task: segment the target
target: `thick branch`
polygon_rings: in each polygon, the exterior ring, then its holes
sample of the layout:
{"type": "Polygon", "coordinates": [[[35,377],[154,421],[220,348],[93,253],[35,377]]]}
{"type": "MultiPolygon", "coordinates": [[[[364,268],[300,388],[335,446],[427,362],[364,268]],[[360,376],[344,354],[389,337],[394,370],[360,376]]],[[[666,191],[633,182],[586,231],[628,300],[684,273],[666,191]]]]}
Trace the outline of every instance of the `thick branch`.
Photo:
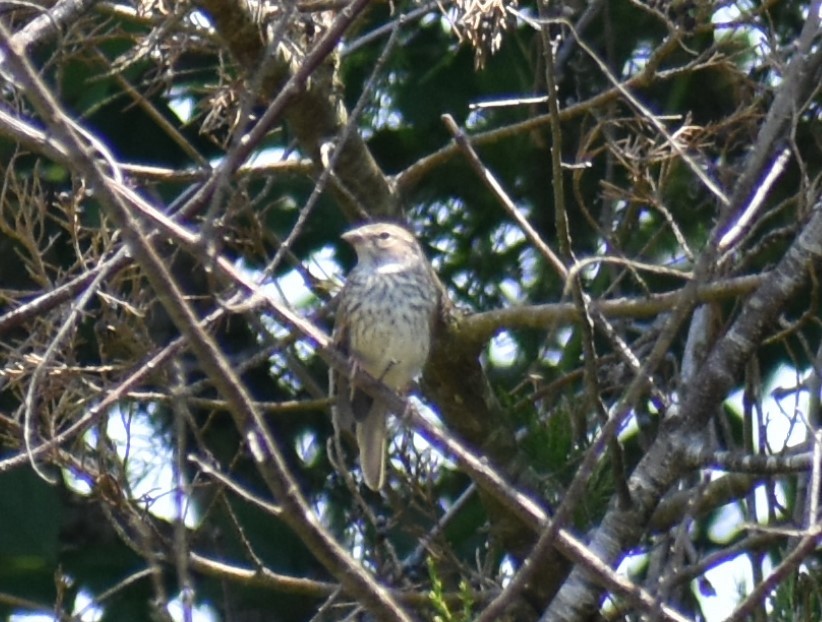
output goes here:
{"type": "MultiPolygon", "coordinates": [[[[286,118],[299,142],[303,152],[313,160],[318,171],[324,168],[322,157],[323,143],[339,136],[348,122],[348,114],[342,102],[337,73],[336,52],[312,73],[312,78],[294,98],[286,110],[286,118]]],[[[223,0],[200,0],[200,4],[210,15],[218,31],[239,63],[249,75],[253,75],[264,60],[272,65],[266,72],[257,95],[260,100],[265,100],[280,92],[286,82],[297,70],[300,61],[287,54],[266,58],[267,46],[261,33],[262,25],[254,22],[249,3],[223,0]]],[[[345,143],[335,165],[336,176],[348,193],[337,192],[337,198],[352,218],[356,207],[361,206],[374,216],[396,216],[399,212],[399,204],[390,185],[359,134],[354,132],[345,143]],[[355,200],[356,205],[350,205],[349,193],[355,200]]]]}
{"type": "MultiPolygon", "coordinates": [[[[787,304],[805,283],[809,270],[822,256],[822,205],[817,196],[809,220],[777,268],[747,301],[730,330],[714,347],[689,390],[680,409],[665,420],[657,439],[629,479],[633,502],[628,507],[611,507],[593,537],[591,547],[607,564],[616,565],[626,551],[638,541],[660,501],[685,470],[689,443],[700,446],[704,441],[704,433],[717,407],[733,387],[747,361],[764,339],[766,329],[773,325],[787,304]]],[[[757,142],[723,221],[714,229],[710,243],[700,258],[695,273],[699,275],[710,274],[713,270],[717,241],[723,236],[725,226],[745,204],[758,179],[762,178],[774,146],[787,139],[791,123],[813,89],[818,88],[818,78],[822,63],[822,48],[811,46],[819,31],[819,2],[810,8],[799,49],[787,71],[768,118],[760,131],[757,142]]],[[[588,620],[600,604],[601,589],[588,579],[581,569],[576,568],[541,620],[588,620]]]]}
{"type": "MultiPolygon", "coordinates": [[[[822,203],[817,203],[810,220],[777,268],[749,300],[728,333],[715,346],[689,392],[678,416],[671,416],[665,422],[657,440],[637,467],[629,482],[633,504],[629,507],[614,507],[607,514],[593,538],[591,547],[607,563],[617,565],[624,551],[638,541],[655,509],[669,488],[683,473],[687,465],[686,455],[695,451],[688,445],[694,441],[702,443],[702,432],[715,412],[716,405],[722,402],[733,387],[745,364],[764,338],[766,329],[773,325],[787,303],[805,283],[809,268],[822,258],[822,203]]],[[[586,578],[583,571],[575,570],[542,620],[585,620],[598,606],[601,590],[586,578]]]]}
{"type": "MultiPolygon", "coordinates": [[[[529,328],[544,329],[560,325],[570,324],[579,320],[579,311],[572,303],[512,307],[473,314],[462,321],[460,329],[466,337],[478,342],[486,342],[497,332],[504,329],[520,329],[529,328]]],[[[662,313],[673,310],[680,301],[683,290],[677,290],[671,292],[656,294],[640,299],[617,299],[592,302],[592,307],[607,318],[633,318],[654,317],[662,313]]],[[[704,303],[724,301],[748,294],[770,277],[768,273],[733,278],[705,285],[698,288],[696,292],[697,301],[704,303]]]]}

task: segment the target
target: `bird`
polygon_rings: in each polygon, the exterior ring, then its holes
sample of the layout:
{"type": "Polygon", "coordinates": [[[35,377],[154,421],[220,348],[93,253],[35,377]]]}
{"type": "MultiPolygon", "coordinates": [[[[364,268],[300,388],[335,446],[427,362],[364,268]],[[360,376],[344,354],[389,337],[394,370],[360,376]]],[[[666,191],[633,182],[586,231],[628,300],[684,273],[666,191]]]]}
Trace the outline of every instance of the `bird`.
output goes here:
{"type": "MultiPolygon", "coordinates": [[[[404,392],[426,363],[430,349],[434,320],[441,298],[441,285],[414,235],[402,226],[383,221],[360,226],[340,236],[353,247],[357,256],[357,263],[348,275],[340,294],[332,336],[334,344],[351,358],[353,369],[360,368],[395,391],[404,392]]],[[[374,398],[352,384],[351,377],[331,370],[330,386],[336,430],[354,429],[359,452],[360,464],[364,482],[372,490],[379,491],[385,483],[388,409],[380,400],[374,398]]]]}

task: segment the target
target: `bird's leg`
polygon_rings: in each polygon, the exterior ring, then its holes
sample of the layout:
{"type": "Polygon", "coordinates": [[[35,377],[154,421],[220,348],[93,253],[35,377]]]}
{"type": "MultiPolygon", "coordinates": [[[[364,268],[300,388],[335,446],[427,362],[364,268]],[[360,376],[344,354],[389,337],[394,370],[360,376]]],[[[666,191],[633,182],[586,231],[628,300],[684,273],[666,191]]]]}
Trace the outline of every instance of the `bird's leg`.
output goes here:
{"type": "Polygon", "coordinates": [[[360,364],[356,356],[353,355],[349,357],[349,372],[348,376],[349,394],[349,401],[353,401],[355,396],[356,388],[354,380],[360,369],[360,364]]]}
{"type": "Polygon", "coordinates": [[[391,369],[400,362],[395,359],[391,359],[388,363],[385,368],[377,379],[382,383],[385,377],[391,369]]]}

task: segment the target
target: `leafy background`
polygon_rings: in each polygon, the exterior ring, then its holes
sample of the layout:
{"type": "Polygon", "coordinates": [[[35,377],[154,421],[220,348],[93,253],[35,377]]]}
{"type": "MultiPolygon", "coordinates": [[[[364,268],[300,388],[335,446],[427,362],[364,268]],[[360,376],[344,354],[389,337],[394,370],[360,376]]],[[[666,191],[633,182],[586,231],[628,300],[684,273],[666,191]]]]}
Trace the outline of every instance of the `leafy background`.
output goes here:
{"type": "Polygon", "coordinates": [[[476,620],[705,619],[713,585],[706,574],[731,559],[745,561],[756,589],[747,587],[730,619],[815,620],[820,618],[818,542],[820,324],[818,306],[821,63],[818,2],[604,2],[549,4],[489,2],[98,2],[62,0],[3,7],[0,131],[0,361],[0,612],[124,621],[157,618],[189,619],[198,606],[219,620],[338,620],[365,610],[375,619],[476,620]],[[328,348],[334,294],[354,259],[339,233],[365,219],[401,220],[417,233],[450,296],[436,327],[435,347],[408,415],[396,422],[388,487],[380,496],[362,488],[352,450],[335,458],[325,389],[328,367],[347,363],[328,348]]]}

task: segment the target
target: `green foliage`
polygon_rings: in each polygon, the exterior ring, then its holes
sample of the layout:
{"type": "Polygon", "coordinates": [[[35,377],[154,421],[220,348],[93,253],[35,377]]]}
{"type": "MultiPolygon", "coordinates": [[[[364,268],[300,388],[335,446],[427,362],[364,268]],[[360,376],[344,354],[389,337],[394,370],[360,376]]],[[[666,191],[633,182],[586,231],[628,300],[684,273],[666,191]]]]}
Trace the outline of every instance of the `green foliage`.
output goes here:
{"type": "Polygon", "coordinates": [[[469,586],[465,580],[460,580],[458,596],[460,609],[453,611],[453,607],[449,606],[443,582],[437,572],[436,563],[431,556],[427,561],[428,571],[431,584],[431,588],[428,593],[431,605],[435,613],[432,619],[436,622],[467,622],[473,619],[473,597],[469,586]]]}
{"type": "Polygon", "coordinates": [[[822,618],[822,583],[819,571],[816,567],[808,570],[791,573],[785,581],[781,582],[770,601],[771,607],[769,614],[769,620],[776,622],[811,622],[822,618]]]}
{"type": "MultiPolygon", "coordinates": [[[[691,286],[714,286],[697,373],[734,323],[750,315],[750,289],[723,292],[731,279],[774,269],[807,221],[820,184],[819,88],[792,109],[790,128],[767,153],[790,147],[790,158],[737,245],[719,251],[694,275],[728,208],[695,173],[697,168],[732,196],[756,153],[751,152],[787,77],[808,12],[807,3],[608,2],[551,3],[543,16],[532,2],[508,7],[499,47],[478,71],[468,23],[450,2],[436,3],[421,17],[419,2],[372,3],[306,81],[289,92],[280,78],[292,75],[344,11],[314,4],[205,2],[96,5],[83,14],[51,17],[60,28],[26,47],[39,76],[68,115],[106,148],[86,146],[104,174],[120,178],[119,198],[133,191],[157,213],[128,208],[132,222],[120,230],[100,189],[78,172],[84,153],[50,156],[61,144],[48,116],[4,74],[1,112],[44,134],[24,140],[0,115],[0,619],[28,606],[67,618],[80,590],[92,595],[106,620],[147,620],[186,589],[223,619],[338,620],[361,607],[362,594],[338,583],[347,576],[301,538],[264,470],[275,458],[253,456],[252,422],[237,423],[235,407],[207,370],[125,239],[129,230],[143,230],[220,355],[262,413],[286,468],[326,534],[395,595],[421,595],[419,618],[455,622],[473,620],[500,589],[500,574],[519,569],[539,533],[459,465],[410,432],[392,439],[388,488],[380,495],[359,489],[357,458],[344,434],[337,456],[326,398],[328,363],[319,347],[218,269],[216,259],[242,266],[244,275],[297,300],[276,303],[329,334],[338,278],[356,259],[338,235],[355,220],[403,216],[412,225],[455,307],[440,337],[453,345],[436,368],[456,377],[422,396],[449,432],[506,482],[543,510],[560,505],[608,419],[625,406],[632,427],[620,427],[619,447],[626,475],[636,472],[676,425],[693,377],[684,378],[692,323],[691,286]],[[127,414],[145,416],[147,436],[180,455],[155,488],[144,491],[126,466],[139,460],[129,439],[111,439],[105,422],[127,414]],[[442,121],[450,113],[517,212],[491,190],[442,121]],[[247,19],[254,33],[280,36],[249,65],[235,36],[247,19]],[[180,493],[195,518],[183,530],[148,511],[180,493]],[[36,447],[63,433],[69,435],[33,458],[38,468],[62,481],[82,479],[89,492],[44,482],[32,469],[25,440],[36,447]],[[297,93],[258,143],[247,141],[273,100],[297,93]],[[560,120],[550,127],[545,41],[551,41],[560,120]],[[521,311],[473,334],[453,336],[480,313],[505,309],[521,311]],[[367,105],[352,124],[365,141],[338,148],[343,126],[365,92],[367,105]],[[239,170],[213,172],[248,145],[254,150],[239,170]],[[564,267],[557,268],[515,218],[523,218],[564,267]],[[330,157],[341,156],[320,195],[314,193],[330,157]],[[400,28],[397,47],[383,57],[392,26],[400,28]],[[563,271],[587,261],[576,273],[579,296],[563,271]],[[568,220],[568,239],[560,239],[559,215],[568,220]],[[629,307],[638,302],[659,304],[652,312],[629,307]],[[282,577],[315,581],[294,588],[282,577]],[[535,17],[554,19],[538,32],[535,17]]],[[[749,386],[757,406],[739,414],[713,395],[711,425],[685,431],[670,444],[761,457],[780,449],[750,440],[774,420],[752,418],[768,401],[760,385],[785,364],[797,370],[796,394],[810,389],[820,341],[818,274],[762,329],[743,374],[724,370],[735,387],[749,386]]],[[[650,560],[632,580],[656,597],[662,579],[746,541],[738,524],[725,543],[711,535],[722,514],[716,507],[678,517],[682,523],[650,530],[652,508],[644,506],[615,556],[671,550],[680,555],[655,577],[650,560]]],[[[608,513],[622,508],[619,462],[610,445],[596,459],[566,528],[586,544],[608,513]]],[[[811,557],[770,596],[775,621],[821,618],[816,559],[811,557]]],[[[665,477],[634,481],[635,502],[665,504],[680,492],[700,501],[702,475],[719,466],[680,457],[658,499],[644,493],[665,477]]],[[[574,563],[554,551],[556,557],[522,596],[536,619],[555,601],[574,563]]],[[[769,498],[773,528],[805,511],[804,472],[772,475],[784,508],[769,498]]],[[[24,5],[5,11],[2,21],[17,37],[36,16],[24,5]]],[[[665,602],[691,612],[695,597],[684,588],[665,602]]],[[[817,416],[797,401],[796,423],[818,428],[817,416]]],[[[774,547],[771,562],[780,563],[788,550],[774,547]]],[[[485,14],[477,36],[494,31],[485,14]]]]}
{"type": "MultiPolygon", "coordinates": [[[[54,589],[54,571],[58,558],[58,553],[61,507],[56,489],[47,485],[29,470],[21,469],[16,471],[0,474],[0,515],[3,521],[3,527],[0,531],[0,584],[7,593],[17,594],[22,599],[41,600],[46,594],[53,599],[54,589]]],[[[10,609],[0,602],[0,613],[7,614],[10,609]]]]}

